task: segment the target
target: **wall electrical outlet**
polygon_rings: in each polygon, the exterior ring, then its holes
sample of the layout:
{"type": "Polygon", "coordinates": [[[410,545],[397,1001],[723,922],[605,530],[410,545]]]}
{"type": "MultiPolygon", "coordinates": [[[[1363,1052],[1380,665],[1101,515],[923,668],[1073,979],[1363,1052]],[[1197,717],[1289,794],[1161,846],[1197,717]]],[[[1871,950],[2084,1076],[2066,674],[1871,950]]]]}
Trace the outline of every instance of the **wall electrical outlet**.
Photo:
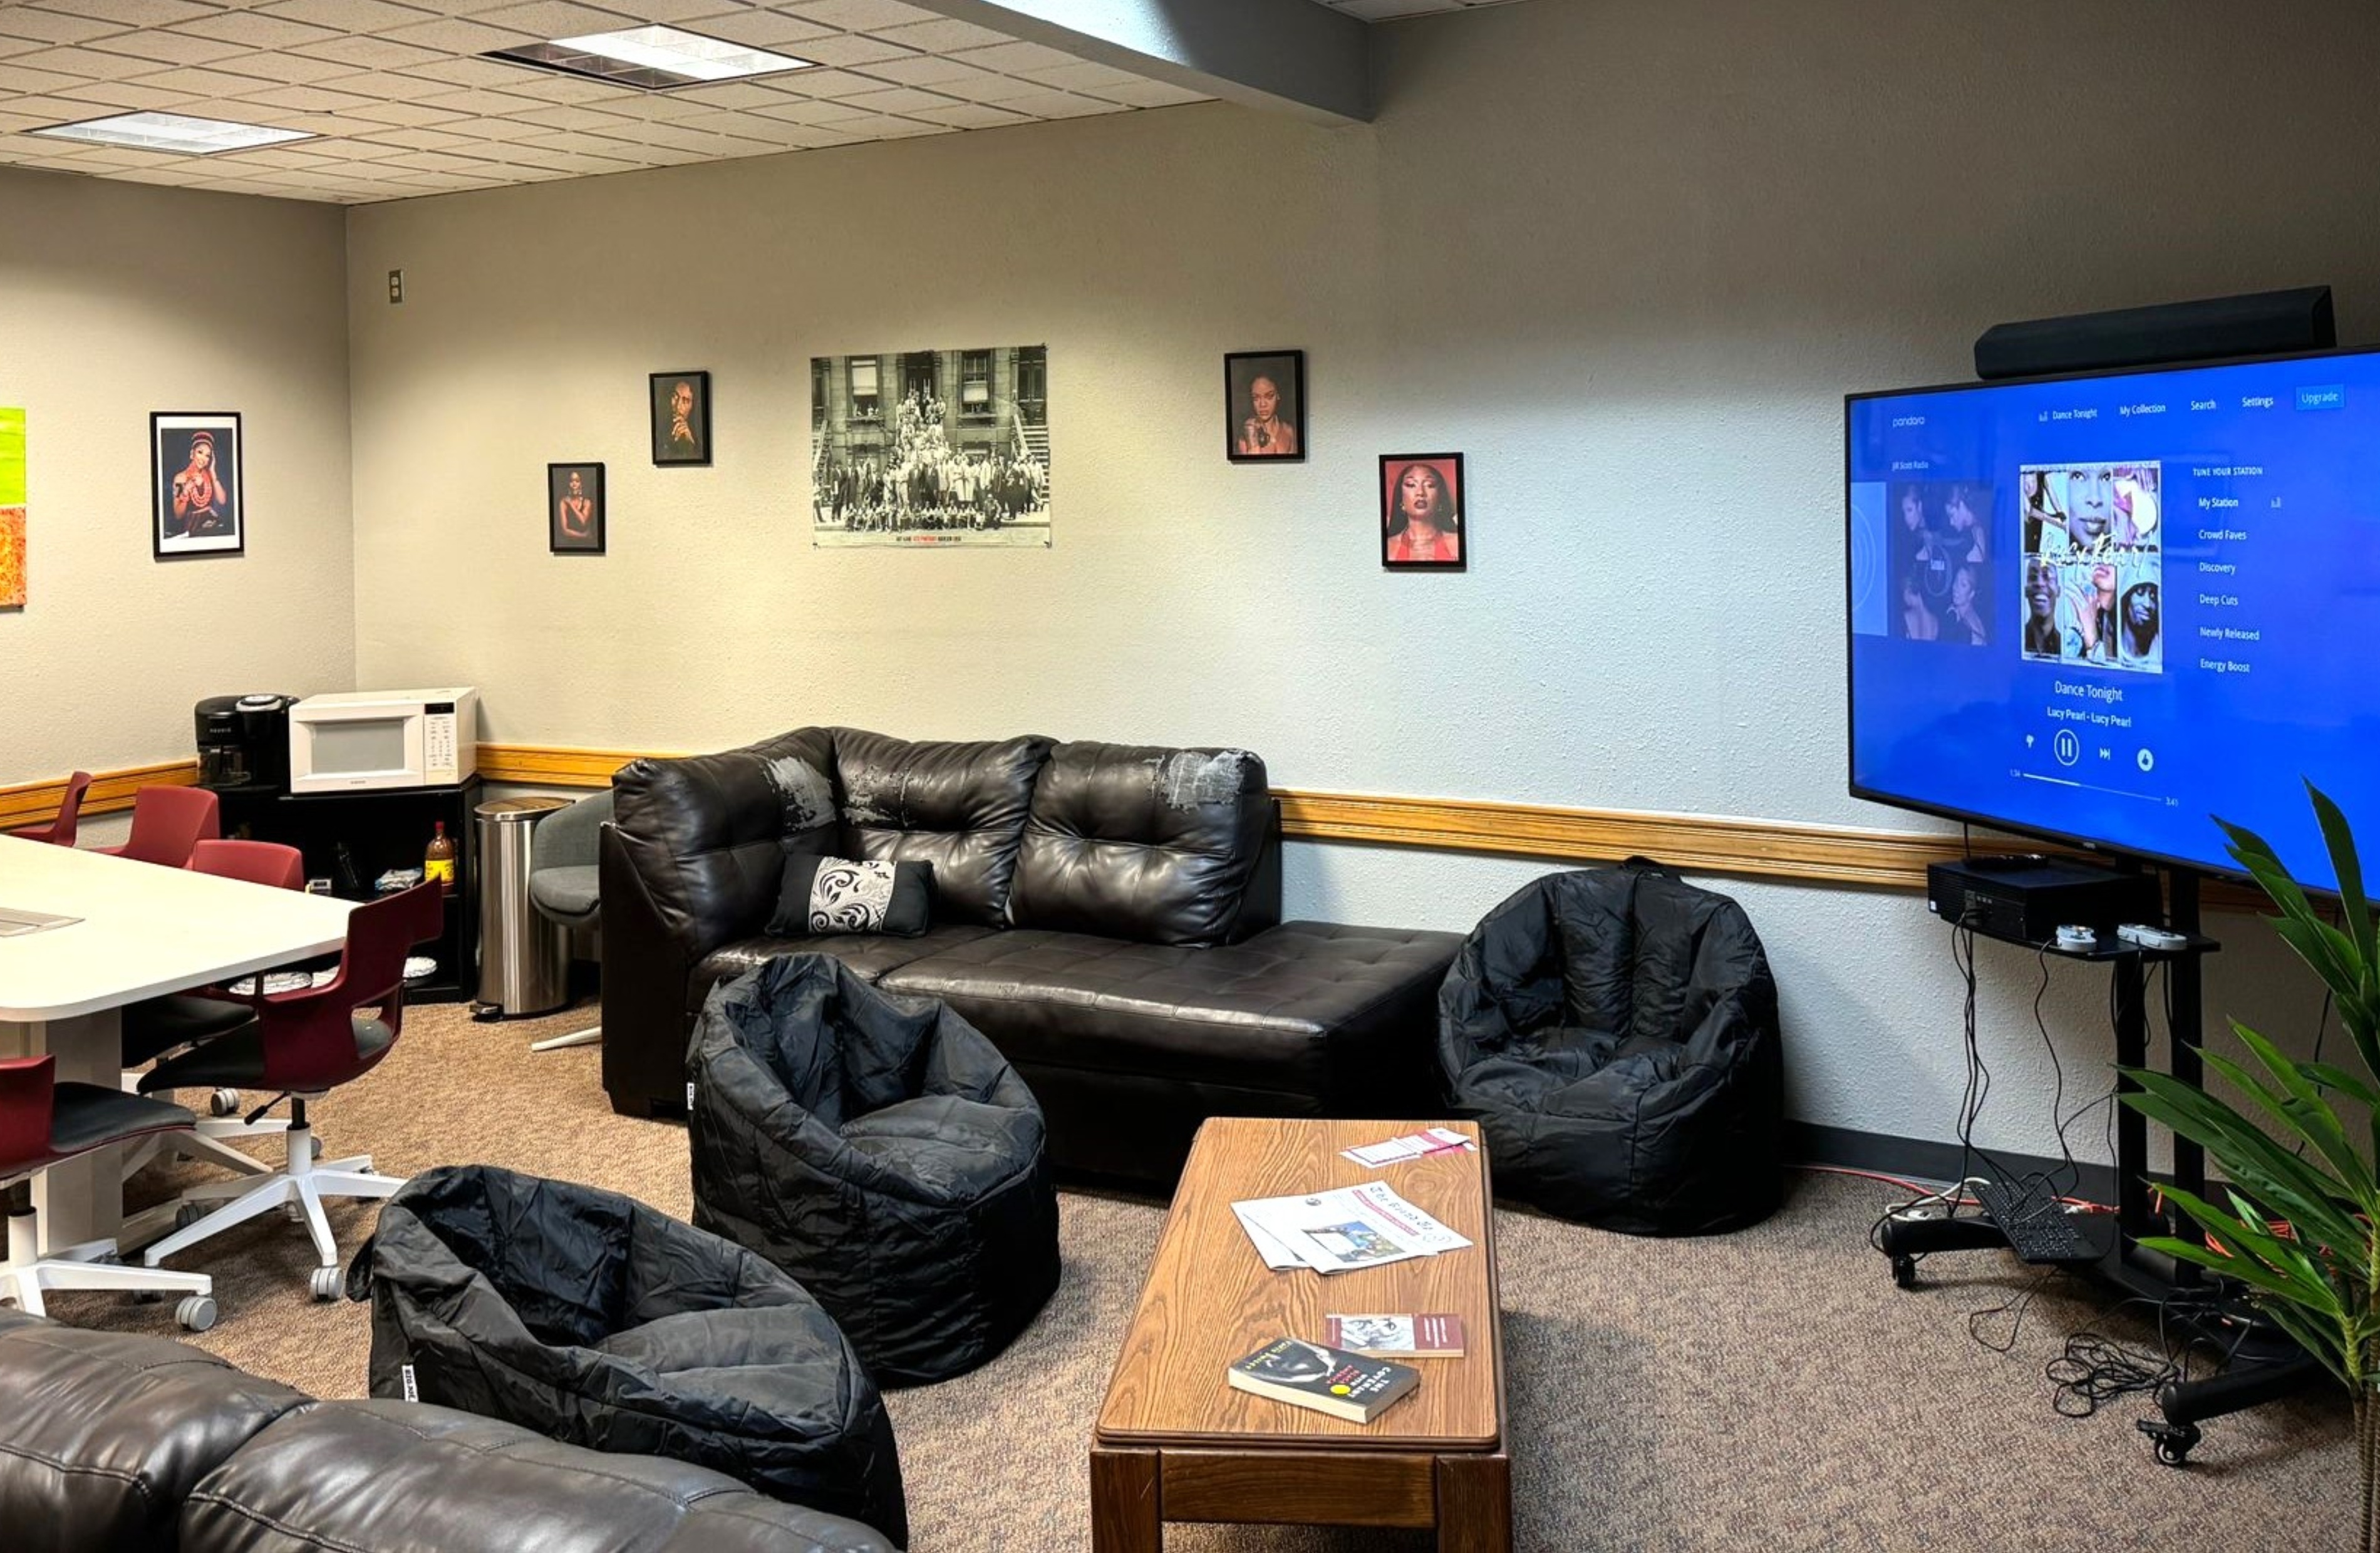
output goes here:
{"type": "Polygon", "coordinates": [[[388,300],[393,305],[401,304],[404,299],[404,272],[400,269],[394,269],[388,272],[388,300]]]}

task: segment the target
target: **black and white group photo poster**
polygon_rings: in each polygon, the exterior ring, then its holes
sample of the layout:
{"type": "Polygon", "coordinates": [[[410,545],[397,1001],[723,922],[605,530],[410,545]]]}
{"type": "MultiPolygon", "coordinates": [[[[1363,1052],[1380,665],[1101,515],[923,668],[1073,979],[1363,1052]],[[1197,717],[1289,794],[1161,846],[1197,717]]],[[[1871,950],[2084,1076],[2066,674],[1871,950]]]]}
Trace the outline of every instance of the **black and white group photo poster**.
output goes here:
{"type": "Polygon", "coordinates": [[[1000,546],[1048,547],[1051,543],[1047,347],[1035,346],[917,351],[812,358],[813,543],[825,548],[873,545],[938,548],[1000,546]]]}

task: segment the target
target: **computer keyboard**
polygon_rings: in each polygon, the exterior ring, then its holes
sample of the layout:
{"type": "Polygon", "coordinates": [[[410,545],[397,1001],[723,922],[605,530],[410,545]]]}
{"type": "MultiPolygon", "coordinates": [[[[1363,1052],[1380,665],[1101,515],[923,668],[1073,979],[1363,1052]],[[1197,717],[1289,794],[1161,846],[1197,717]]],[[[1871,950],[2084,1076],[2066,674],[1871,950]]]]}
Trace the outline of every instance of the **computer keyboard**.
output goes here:
{"type": "Polygon", "coordinates": [[[2092,1263],[2107,1253],[2111,1242],[2094,1216],[2070,1213],[2045,1186],[2017,1187],[1998,1181],[1972,1182],[1970,1191],[2023,1262],[2038,1264],[2092,1263]]]}

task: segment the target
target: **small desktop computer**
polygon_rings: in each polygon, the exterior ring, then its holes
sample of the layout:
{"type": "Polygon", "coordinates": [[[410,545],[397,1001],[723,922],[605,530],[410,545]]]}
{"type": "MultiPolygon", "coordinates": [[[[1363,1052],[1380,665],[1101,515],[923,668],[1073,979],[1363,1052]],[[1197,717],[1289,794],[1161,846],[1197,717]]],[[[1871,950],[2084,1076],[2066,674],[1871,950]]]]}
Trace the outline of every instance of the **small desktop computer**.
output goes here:
{"type": "Polygon", "coordinates": [[[2079,860],[2039,855],[1963,858],[1930,865],[1927,871],[1928,908],[1951,924],[1971,927],[1986,936],[2039,944],[2056,940],[2059,928],[2076,924],[2095,929],[2100,942],[2110,944],[2118,924],[2162,921],[2157,878],[2149,872],[2123,872],[2079,860]]]}

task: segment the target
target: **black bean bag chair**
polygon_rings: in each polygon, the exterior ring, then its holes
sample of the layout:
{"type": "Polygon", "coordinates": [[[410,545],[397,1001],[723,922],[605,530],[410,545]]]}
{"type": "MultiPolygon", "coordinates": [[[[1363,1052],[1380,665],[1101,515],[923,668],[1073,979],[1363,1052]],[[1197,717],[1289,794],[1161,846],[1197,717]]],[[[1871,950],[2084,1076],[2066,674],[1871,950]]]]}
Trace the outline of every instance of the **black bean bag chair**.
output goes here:
{"type": "Polygon", "coordinates": [[[1044,1159],[1044,1120],[1030,1090],[986,1037],[941,1002],[882,993],[831,956],[801,954],[778,957],[711,991],[692,1038],[690,1126],[696,1223],[756,1251],[802,1282],[835,1317],[874,1376],[887,1387],[939,1381],[989,1362],[1022,1332],[1058,1286],[1057,1201],[1044,1159]]]}
{"type": "Polygon", "coordinates": [[[831,1317],[799,1284],[761,1258],[619,1194],[479,1166],[437,1168],[416,1177],[383,1204],[375,1232],[350,1269],[349,1297],[372,1301],[371,1395],[443,1405],[512,1423],[563,1442],[614,1453],[660,1456],[713,1469],[773,1498],[869,1524],[900,1545],[908,1535],[894,1432],[874,1385],[831,1317]]]}
{"type": "Polygon", "coordinates": [[[1619,868],[1554,874],[1531,883],[1492,910],[1467,939],[1440,989],[1439,1054],[1445,1088],[1455,1111],[1482,1124],[1497,1190],[1563,1217],[1610,1230],[1650,1235],[1694,1234],[1741,1228],[1768,1215],[1781,1191],[1782,1067],[1776,990],[1760,940],[1739,904],[1633,859],[1619,868]]]}

